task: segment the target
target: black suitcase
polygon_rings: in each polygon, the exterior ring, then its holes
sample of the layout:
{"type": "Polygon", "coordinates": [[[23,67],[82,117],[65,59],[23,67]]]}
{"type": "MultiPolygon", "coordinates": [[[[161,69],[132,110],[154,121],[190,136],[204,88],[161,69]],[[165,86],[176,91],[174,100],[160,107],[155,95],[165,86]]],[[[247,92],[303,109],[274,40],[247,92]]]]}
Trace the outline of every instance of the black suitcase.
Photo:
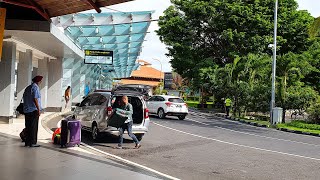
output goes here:
{"type": "Polygon", "coordinates": [[[68,120],[64,119],[65,120],[61,120],[61,128],[60,143],[61,147],[63,147],[67,145],[69,137],[68,139],[68,120]]]}

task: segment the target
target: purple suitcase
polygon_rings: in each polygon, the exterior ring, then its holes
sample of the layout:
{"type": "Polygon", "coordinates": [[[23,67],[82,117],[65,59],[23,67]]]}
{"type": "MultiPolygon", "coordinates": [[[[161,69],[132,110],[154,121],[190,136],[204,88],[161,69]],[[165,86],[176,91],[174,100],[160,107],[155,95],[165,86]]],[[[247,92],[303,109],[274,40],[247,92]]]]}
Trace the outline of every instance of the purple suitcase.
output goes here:
{"type": "Polygon", "coordinates": [[[68,121],[68,125],[69,133],[68,132],[69,138],[69,142],[67,144],[68,146],[72,146],[77,145],[79,146],[81,142],[81,122],[78,120],[71,120],[73,121],[68,121]]]}

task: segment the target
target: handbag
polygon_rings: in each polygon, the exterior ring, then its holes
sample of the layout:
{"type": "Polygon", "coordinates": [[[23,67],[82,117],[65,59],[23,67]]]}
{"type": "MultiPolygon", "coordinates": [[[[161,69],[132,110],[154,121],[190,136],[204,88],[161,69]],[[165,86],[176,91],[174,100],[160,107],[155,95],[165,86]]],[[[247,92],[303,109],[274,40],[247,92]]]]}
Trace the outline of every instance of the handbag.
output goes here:
{"type": "Polygon", "coordinates": [[[23,105],[25,103],[22,102],[22,98],[20,102],[20,103],[16,109],[16,111],[20,114],[24,114],[24,111],[23,108],[24,110],[23,105]]]}

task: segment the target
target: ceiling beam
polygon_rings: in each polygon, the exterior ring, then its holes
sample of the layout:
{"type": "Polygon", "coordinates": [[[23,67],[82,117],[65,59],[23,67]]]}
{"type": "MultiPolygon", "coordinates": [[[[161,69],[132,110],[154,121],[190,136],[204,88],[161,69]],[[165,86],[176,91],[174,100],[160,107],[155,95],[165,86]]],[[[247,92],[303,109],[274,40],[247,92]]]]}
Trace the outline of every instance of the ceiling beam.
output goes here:
{"type": "Polygon", "coordinates": [[[101,10],[95,2],[92,1],[94,0],[84,0],[92,7],[99,13],[101,13],[101,10]]]}
{"type": "Polygon", "coordinates": [[[28,3],[34,6],[34,10],[38,12],[42,17],[49,21],[51,21],[50,17],[46,10],[43,8],[37,3],[33,0],[27,0],[27,2],[30,2],[28,3]]]}
{"type": "Polygon", "coordinates": [[[2,0],[2,2],[9,4],[10,4],[23,7],[35,10],[36,11],[45,19],[49,21],[50,21],[50,18],[48,14],[45,10],[41,10],[42,8],[40,9],[41,6],[40,6],[32,0],[28,0],[26,1],[30,3],[29,4],[21,3],[16,1],[8,0],[2,0]]]}
{"type": "Polygon", "coordinates": [[[2,0],[2,2],[9,4],[10,4],[23,7],[31,9],[34,9],[34,7],[28,4],[26,4],[14,1],[10,0],[2,0]]]}

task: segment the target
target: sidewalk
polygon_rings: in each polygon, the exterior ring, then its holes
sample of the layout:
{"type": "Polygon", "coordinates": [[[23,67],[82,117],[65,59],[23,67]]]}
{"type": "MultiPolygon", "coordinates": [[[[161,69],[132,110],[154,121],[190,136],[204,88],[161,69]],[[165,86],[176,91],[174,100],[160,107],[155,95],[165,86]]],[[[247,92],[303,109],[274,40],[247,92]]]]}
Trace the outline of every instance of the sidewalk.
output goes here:
{"type": "Polygon", "coordinates": [[[21,123],[7,124],[0,124],[0,168],[1,180],[18,180],[22,179],[33,180],[85,180],[92,179],[96,180],[105,179],[135,179],[139,180],[146,179],[165,179],[165,178],[140,168],[117,161],[110,160],[105,157],[97,155],[80,147],[66,148],[61,149],[60,147],[52,144],[51,141],[51,134],[46,131],[42,126],[40,122],[46,118],[56,116],[52,113],[46,113],[40,117],[39,128],[38,141],[41,146],[40,148],[36,148],[24,147],[24,143],[22,143],[19,137],[19,134],[24,127],[24,120],[16,120],[21,123]]]}

